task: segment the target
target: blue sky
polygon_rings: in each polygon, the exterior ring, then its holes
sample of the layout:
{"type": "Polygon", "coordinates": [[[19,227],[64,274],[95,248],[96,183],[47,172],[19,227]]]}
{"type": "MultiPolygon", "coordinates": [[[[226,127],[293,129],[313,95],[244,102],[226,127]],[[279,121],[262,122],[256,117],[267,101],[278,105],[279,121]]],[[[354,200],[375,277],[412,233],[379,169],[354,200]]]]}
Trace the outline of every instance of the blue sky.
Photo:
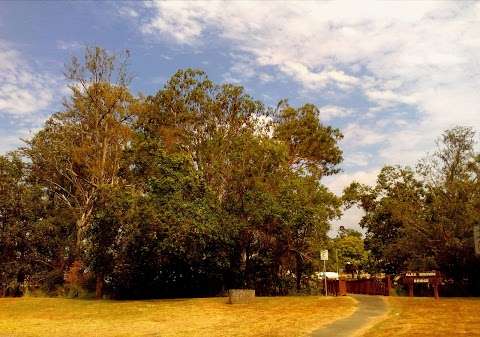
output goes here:
{"type": "MultiPolygon", "coordinates": [[[[4,1],[0,3],[0,154],[20,145],[20,137],[28,137],[40,127],[49,114],[60,109],[62,98],[68,94],[62,74],[64,64],[71,55],[80,55],[86,45],[100,45],[110,50],[120,51],[126,48],[132,52],[130,71],[135,75],[132,91],[149,94],[157,91],[175,70],[187,67],[202,68],[217,82],[234,82],[243,85],[252,96],[274,106],[279,99],[287,97],[292,104],[315,103],[320,109],[320,115],[324,123],[339,127],[346,136],[341,145],[345,155],[342,173],[324,180],[337,194],[352,180],[373,184],[379,168],[386,164],[411,165],[433,148],[435,140],[444,129],[456,125],[472,126],[478,130],[480,125],[480,2],[411,1],[407,2],[247,2],[63,2],[36,2],[4,1]]],[[[354,227],[362,213],[353,208],[337,223],[354,227]]]]}

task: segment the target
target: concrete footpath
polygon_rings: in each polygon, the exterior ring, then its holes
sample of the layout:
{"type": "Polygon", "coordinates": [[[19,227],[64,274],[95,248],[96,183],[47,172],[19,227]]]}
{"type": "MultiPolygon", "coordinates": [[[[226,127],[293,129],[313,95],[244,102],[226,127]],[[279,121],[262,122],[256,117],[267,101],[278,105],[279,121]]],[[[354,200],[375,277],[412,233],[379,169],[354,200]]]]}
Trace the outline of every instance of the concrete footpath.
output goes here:
{"type": "Polygon", "coordinates": [[[314,337],[346,337],[359,336],[362,334],[375,323],[380,320],[383,316],[387,314],[387,310],[388,308],[383,296],[359,295],[351,295],[354,299],[358,301],[358,306],[355,312],[348,317],[336,321],[324,327],[313,332],[311,336],[314,337]]]}

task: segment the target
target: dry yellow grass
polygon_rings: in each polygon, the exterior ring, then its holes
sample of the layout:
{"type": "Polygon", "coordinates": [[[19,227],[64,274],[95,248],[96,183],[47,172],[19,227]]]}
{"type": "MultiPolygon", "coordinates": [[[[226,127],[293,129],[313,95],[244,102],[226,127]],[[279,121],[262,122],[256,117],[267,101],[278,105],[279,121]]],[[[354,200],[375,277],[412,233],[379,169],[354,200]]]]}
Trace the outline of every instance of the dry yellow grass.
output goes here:
{"type": "Polygon", "coordinates": [[[395,336],[408,337],[419,336],[423,337],[452,336],[480,336],[480,299],[441,298],[439,301],[432,298],[417,298],[391,297],[387,299],[391,309],[386,320],[376,325],[363,336],[366,337],[374,337],[395,336]]]}
{"type": "Polygon", "coordinates": [[[286,337],[305,336],[315,329],[325,325],[335,320],[350,315],[355,309],[355,301],[348,297],[331,298],[313,297],[286,297],[260,298],[249,304],[228,305],[225,298],[131,301],[110,301],[74,300],[55,298],[34,298],[0,299],[0,336],[49,336],[53,337],[66,336],[82,337],[87,336],[160,336],[164,337],[195,336],[221,337],[232,336],[245,337],[254,336],[286,337]]]}

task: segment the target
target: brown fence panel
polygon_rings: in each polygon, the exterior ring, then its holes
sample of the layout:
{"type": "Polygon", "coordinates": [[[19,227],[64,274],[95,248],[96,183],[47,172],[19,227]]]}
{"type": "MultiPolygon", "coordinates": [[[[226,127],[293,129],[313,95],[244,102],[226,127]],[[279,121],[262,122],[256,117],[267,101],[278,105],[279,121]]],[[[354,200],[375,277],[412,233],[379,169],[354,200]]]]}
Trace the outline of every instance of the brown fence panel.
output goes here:
{"type": "Polygon", "coordinates": [[[359,294],[376,295],[381,295],[388,296],[391,285],[390,277],[388,276],[382,279],[378,278],[363,279],[355,280],[346,280],[346,287],[347,293],[359,294]]]}
{"type": "Polygon", "coordinates": [[[339,296],[345,296],[347,293],[346,289],[345,280],[327,280],[327,289],[328,295],[339,296]]]}
{"type": "Polygon", "coordinates": [[[343,296],[347,295],[346,281],[344,280],[338,280],[328,279],[327,282],[327,287],[328,295],[339,296],[343,296]]]}

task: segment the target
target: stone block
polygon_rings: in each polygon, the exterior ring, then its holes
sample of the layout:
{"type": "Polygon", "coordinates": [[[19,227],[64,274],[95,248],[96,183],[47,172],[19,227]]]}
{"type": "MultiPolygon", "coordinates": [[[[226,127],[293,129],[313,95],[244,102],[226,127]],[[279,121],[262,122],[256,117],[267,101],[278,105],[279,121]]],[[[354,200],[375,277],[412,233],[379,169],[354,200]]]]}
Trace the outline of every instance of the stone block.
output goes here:
{"type": "Polygon", "coordinates": [[[255,298],[255,290],[253,289],[230,289],[228,292],[228,303],[231,304],[249,303],[253,301],[255,298]]]}

